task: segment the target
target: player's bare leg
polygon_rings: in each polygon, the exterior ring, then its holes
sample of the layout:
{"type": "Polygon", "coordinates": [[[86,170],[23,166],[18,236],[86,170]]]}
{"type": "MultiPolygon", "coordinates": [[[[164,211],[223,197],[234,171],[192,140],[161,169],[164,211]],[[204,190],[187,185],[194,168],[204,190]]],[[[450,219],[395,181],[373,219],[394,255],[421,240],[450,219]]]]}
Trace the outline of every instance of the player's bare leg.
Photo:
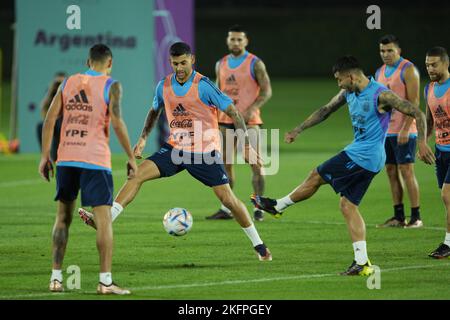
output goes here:
{"type": "Polygon", "coordinates": [[[319,174],[315,168],[304,181],[304,182],[295,189],[290,193],[284,197],[277,200],[259,196],[253,195],[251,200],[256,206],[265,211],[270,213],[278,218],[281,217],[281,213],[289,206],[293,204],[307,199],[314,195],[321,186],[326,183],[319,174]]]}
{"type": "Polygon", "coordinates": [[[253,245],[258,254],[259,259],[262,261],[268,261],[272,260],[271,254],[268,248],[264,244],[260,238],[256,229],[252,221],[245,205],[236,197],[228,184],[223,185],[215,186],[213,188],[214,193],[221,202],[224,205],[228,208],[233,211],[235,219],[243,229],[252,242],[253,245]]]}
{"type": "MultiPolygon", "coordinates": [[[[264,194],[265,187],[264,168],[261,166],[251,165],[252,175],[252,183],[254,194],[258,196],[263,196],[264,194]]],[[[260,143],[261,141],[260,137],[259,126],[255,125],[256,126],[248,126],[250,142],[255,150],[259,150],[258,151],[261,156],[261,147],[260,143]]],[[[255,207],[254,212],[254,217],[255,221],[263,221],[263,212],[259,209],[255,207]]]]}
{"type": "Polygon", "coordinates": [[[403,189],[399,167],[395,164],[386,164],[386,170],[390,186],[392,198],[394,206],[394,216],[385,221],[383,224],[377,225],[377,227],[402,227],[406,226],[406,221],[404,212],[403,199],[403,189]]]}
{"type": "Polygon", "coordinates": [[[340,200],[340,209],[345,218],[348,230],[353,244],[354,254],[354,261],[346,271],[340,274],[345,275],[369,275],[374,271],[368,258],[366,244],[366,232],[365,223],[360,213],[357,205],[353,203],[344,196],[342,196],[340,200]]]}
{"type": "Polygon", "coordinates": [[[97,236],[96,243],[99,254],[100,266],[100,280],[97,289],[97,294],[110,294],[125,295],[130,294],[130,290],[123,289],[116,285],[112,280],[112,276],[111,272],[112,268],[113,240],[113,233],[111,215],[111,207],[107,205],[93,207],[94,218],[97,229],[97,236]]]}
{"type": "Polygon", "coordinates": [[[450,184],[444,183],[441,192],[441,197],[445,207],[447,223],[446,228],[446,234],[444,240],[444,242],[439,245],[438,248],[431,252],[429,256],[433,258],[438,259],[450,258],[450,184]]]}
{"type": "MultiPolygon", "coordinates": [[[[160,173],[158,168],[154,162],[150,160],[145,160],[139,165],[138,174],[134,179],[128,179],[122,187],[116,197],[111,209],[112,219],[113,222],[122,211],[135,197],[139,191],[143,183],[147,181],[155,179],[160,177],[160,173]]],[[[96,228],[95,222],[92,215],[93,214],[82,208],[79,208],[78,212],[82,220],[88,225],[94,228],[96,228]]]]}
{"type": "Polygon", "coordinates": [[[100,272],[111,272],[112,261],[113,243],[113,236],[111,216],[110,211],[111,207],[104,205],[102,206],[97,206],[93,208],[94,219],[97,230],[97,236],[96,243],[100,258],[100,272]]]}
{"type": "MultiPolygon", "coordinates": [[[[236,138],[233,136],[227,136],[227,130],[233,130],[227,128],[223,126],[220,126],[221,138],[222,144],[222,148],[221,152],[225,170],[229,181],[230,188],[233,189],[235,181],[235,175],[233,163],[234,158],[236,151],[236,138]]],[[[233,213],[231,209],[222,204],[221,208],[211,215],[206,217],[206,219],[211,220],[227,220],[233,218],[233,213]]]]}
{"type": "Polygon", "coordinates": [[[420,201],[419,186],[415,175],[414,168],[414,163],[410,163],[406,164],[399,164],[399,170],[403,179],[405,185],[408,192],[411,208],[411,218],[406,227],[409,228],[418,228],[423,226],[423,223],[421,219],[419,211],[420,201]]]}
{"type": "Polygon", "coordinates": [[[60,292],[64,291],[62,275],[62,266],[69,235],[69,230],[72,220],[72,216],[75,205],[75,201],[67,201],[69,202],[58,201],[58,209],[52,233],[52,257],[53,261],[52,266],[53,271],[51,276],[49,289],[53,292],[60,292]]]}
{"type": "Polygon", "coordinates": [[[150,160],[144,160],[138,167],[138,174],[135,178],[127,180],[120,190],[114,201],[118,203],[124,208],[131,202],[132,202],[139,191],[143,183],[150,180],[156,179],[160,177],[160,172],[158,168],[154,162],[150,160]]]}

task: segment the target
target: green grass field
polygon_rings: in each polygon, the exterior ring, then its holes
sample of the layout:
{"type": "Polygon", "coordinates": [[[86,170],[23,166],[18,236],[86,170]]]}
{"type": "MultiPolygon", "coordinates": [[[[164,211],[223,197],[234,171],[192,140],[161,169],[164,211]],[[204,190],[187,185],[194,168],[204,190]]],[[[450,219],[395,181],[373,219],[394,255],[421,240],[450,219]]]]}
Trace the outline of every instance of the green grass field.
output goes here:
{"type": "MultiPolygon", "coordinates": [[[[421,210],[425,227],[417,230],[389,229],[376,229],[374,225],[391,216],[392,206],[387,178],[384,170],[375,178],[360,207],[366,223],[369,258],[381,268],[381,290],[368,290],[364,277],[344,277],[337,275],[352,263],[353,251],[344,220],[338,208],[339,198],[329,186],[323,186],[314,197],[289,209],[279,221],[267,216],[265,220],[256,224],[261,236],[272,251],[273,262],[259,262],[247,237],[235,221],[206,221],[206,217],[219,207],[211,190],[192,178],[185,172],[171,178],[145,183],[134,203],[130,204],[114,224],[115,245],[113,271],[115,281],[133,291],[133,295],[123,299],[409,299],[450,299],[450,260],[435,261],[426,256],[444,239],[445,216],[433,167],[418,162],[416,169],[421,191],[421,210]],[[192,212],[194,219],[193,229],[187,236],[177,238],[167,235],[162,226],[162,216],[171,207],[184,207],[192,212]]],[[[55,183],[44,183],[37,174],[38,154],[23,154],[15,156],[0,156],[0,257],[0,299],[120,299],[120,297],[99,297],[95,293],[98,276],[98,257],[95,244],[95,232],[74,216],[64,266],[77,265],[81,270],[81,290],[69,290],[62,294],[50,294],[47,290],[51,266],[51,233],[56,207],[53,200],[55,183]]],[[[284,196],[302,181],[310,170],[342,149],[353,138],[346,108],[342,108],[325,122],[307,131],[292,145],[281,144],[279,174],[267,177],[266,194],[275,197],[284,196]]],[[[280,140],[286,131],[297,124],[338,90],[333,80],[274,81],[274,96],[263,112],[266,128],[280,128],[280,140]]],[[[236,167],[236,194],[251,208],[249,200],[251,189],[250,170],[245,164],[236,167]]],[[[113,158],[115,190],[119,189],[125,178],[124,157],[116,154],[113,158]]],[[[141,130],[140,125],[127,124],[130,130],[141,130]]]]}

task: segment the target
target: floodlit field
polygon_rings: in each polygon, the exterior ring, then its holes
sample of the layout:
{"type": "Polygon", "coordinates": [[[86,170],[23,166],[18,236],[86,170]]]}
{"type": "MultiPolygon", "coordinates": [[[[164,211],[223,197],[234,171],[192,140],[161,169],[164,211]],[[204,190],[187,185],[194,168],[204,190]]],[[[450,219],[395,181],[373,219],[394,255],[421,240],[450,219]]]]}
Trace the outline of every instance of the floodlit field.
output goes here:
{"type": "MultiPolygon", "coordinates": [[[[256,223],[261,236],[273,254],[273,262],[259,262],[249,240],[235,221],[209,221],[204,218],[215,212],[219,205],[211,190],[192,178],[185,171],[174,177],[147,182],[134,202],[129,205],[114,224],[115,248],[113,262],[113,279],[124,287],[131,289],[133,294],[125,299],[449,299],[450,260],[432,260],[426,255],[444,239],[445,216],[433,167],[418,162],[416,168],[421,194],[421,211],[425,227],[417,230],[391,229],[376,229],[375,225],[392,216],[392,205],[388,182],[384,170],[375,178],[360,208],[367,225],[367,238],[369,257],[373,263],[381,268],[381,289],[368,290],[364,277],[344,277],[337,275],[349,266],[353,259],[353,251],[344,220],[338,208],[339,198],[329,186],[323,186],[313,198],[288,209],[279,221],[267,215],[265,221],[256,223]],[[162,216],[171,207],[184,207],[193,214],[194,224],[190,234],[178,238],[169,236],[163,229],[162,216]]],[[[99,297],[95,293],[98,276],[98,261],[94,230],[84,225],[75,213],[64,264],[65,280],[69,275],[65,271],[69,265],[78,265],[81,271],[81,290],[67,290],[62,294],[52,294],[47,291],[51,268],[51,232],[56,209],[54,198],[55,182],[45,183],[37,173],[39,154],[22,154],[14,156],[0,156],[0,299],[117,299],[121,297],[99,297]]],[[[345,106],[323,123],[307,131],[292,146],[281,143],[279,173],[266,179],[266,194],[273,197],[284,196],[303,180],[310,170],[342,149],[353,137],[345,106]]],[[[315,108],[325,103],[337,90],[334,80],[273,81],[273,99],[264,108],[265,128],[280,128],[280,140],[286,131],[304,119],[315,108]]],[[[236,169],[236,193],[251,209],[249,198],[251,191],[250,168],[240,164],[236,169]]],[[[125,178],[125,157],[115,154],[113,161],[115,191],[119,189],[125,178]]],[[[128,123],[129,130],[141,130],[141,124],[128,123]]],[[[409,216],[409,204],[405,199],[405,209],[409,216]]]]}

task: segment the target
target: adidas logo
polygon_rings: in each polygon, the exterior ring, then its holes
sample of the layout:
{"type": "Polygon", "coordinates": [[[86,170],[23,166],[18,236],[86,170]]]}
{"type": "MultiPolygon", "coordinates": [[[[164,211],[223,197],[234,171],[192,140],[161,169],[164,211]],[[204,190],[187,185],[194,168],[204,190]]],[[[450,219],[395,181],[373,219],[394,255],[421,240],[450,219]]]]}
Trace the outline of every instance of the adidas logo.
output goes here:
{"type": "Polygon", "coordinates": [[[181,103],[179,103],[175,108],[173,111],[173,116],[188,116],[189,114],[181,103]]]}
{"type": "Polygon", "coordinates": [[[236,81],[235,76],[234,78],[234,74],[231,75],[231,76],[226,79],[226,83],[228,84],[235,83],[236,81]]]}
{"type": "Polygon", "coordinates": [[[91,105],[89,105],[89,101],[87,97],[86,93],[83,88],[82,90],[71,99],[70,99],[68,104],[65,107],[66,110],[75,110],[92,112],[93,109],[91,105]]]}
{"type": "Polygon", "coordinates": [[[438,118],[447,117],[447,113],[445,112],[441,106],[442,105],[438,105],[438,106],[434,112],[434,115],[438,118]]]}
{"type": "Polygon", "coordinates": [[[229,178],[225,175],[227,174],[223,174],[222,180],[226,180],[229,178]]]}

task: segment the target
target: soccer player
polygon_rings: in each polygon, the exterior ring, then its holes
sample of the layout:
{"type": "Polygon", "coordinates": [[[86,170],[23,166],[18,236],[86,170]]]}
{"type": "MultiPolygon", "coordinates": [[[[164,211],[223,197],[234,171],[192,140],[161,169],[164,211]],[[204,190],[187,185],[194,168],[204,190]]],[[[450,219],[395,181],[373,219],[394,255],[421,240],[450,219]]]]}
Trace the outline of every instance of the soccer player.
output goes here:
{"type": "Polygon", "coordinates": [[[113,181],[111,173],[111,159],[109,145],[109,123],[111,123],[121,144],[128,156],[128,177],[132,179],[137,172],[137,167],[129,140],[126,126],[121,117],[121,84],[109,76],[112,66],[112,54],[110,49],[101,43],[90,48],[87,64],[89,68],[86,72],[72,75],[61,84],[52,102],[45,118],[42,139],[42,153],[39,168],[40,175],[48,181],[53,173],[53,167],[50,160],[50,148],[54,126],[57,118],[62,114],[61,137],[58,152],[57,170],[56,174],[57,190],[55,200],[59,201],[56,219],[53,229],[53,268],[49,289],[53,292],[63,292],[62,266],[75,204],[79,189],[81,189],[81,205],[93,207],[93,218],[97,227],[97,247],[100,258],[100,273],[97,294],[130,294],[128,290],[122,289],[113,282],[111,271],[113,248],[113,234],[110,214],[113,196],[113,181]]]}
{"type": "MultiPolygon", "coordinates": [[[[272,92],[270,81],[265,65],[262,60],[246,50],[248,43],[247,32],[237,24],[229,29],[226,41],[230,53],[217,62],[216,67],[216,81],[220,89],[226,94],[233,99],[234,104],[243,117],[248,129],[255,134],[256,139],[251,139],[251,143],[255,142],[254,148],[259,149],[259,130],[263,122],[261,118],[260,111],[261,107],[270,99],[272,92]]],[[[235,181],[235,176],[232,163],[236,147],[236,138],[232,133],[236,128],[233,123],[233,119],[223,112],[219,112],[219,126],[223,136],[222,151],[226,171],[229,178],[231,188],[233,188],[235,181]]],[[[252,173],[252,182],[254,193],[258,195],[263,195],[264,191],[264,182],[263,168],[255,165],[251,165],[252,173]]],[[[207,219],[232,219],[232,212],[226,206],[222,205],[220,209],[212,215],[207,217],[207,219]]],[[[259,221],[263,221],[263,212],[255,207],[254,210],[254,220],[259,221]]]]}
{"type": "MultiPolygon", "coordinates": [[[[188,44],[181,42],[176,42],[170,48],[170,62],[174,72],[158,83],[152,106],[149,111],[140,137],[134,148],[134,153],[137,158],[141,158],[142,152],[146,144],[147,137],[154,126],[163,108],[165,109],[170,129],[169,141],[157,152],[143,161],[139,166],[137,177],[127,181],[117,195],[111,212],[113,221],[136,196],[142,184],[147,181],[159,178],[172,176],[186,169],[195,179],[212,188],[218,199],[235,213],[236,220],[241,226],[251,241],[260,261],[272,261],[272,255],[259,236],[257,231],[244,204],[235,196],[229,184],[220,153],[220,133],[218,129],[217,114],[217,109],[221,109],[234,120],[235,126],[246,132],[245,122],[233,104],[231,99],[221,92],[210,80],[194,70],[193,66],[195,59],[188,44]]],[[[261,167],[261,161],[256,151],[251,147],[246,138],[244,157],[247,162],[252,160],[261,167]]],[[[96,227],[90,213],[80,207],[79,211],[80,217],[89,225],[96,227]]]]}
{"type": "Polygon", "coordinates": [[[292,143],[301,132],[323,121],[347,102],[354,133],[354,141],[341,152],[314,169],[302,184],[297,187],[293,192],[278,200],[256,196],[252,196],[252,202],[261,209],[279,218],[284,210],[295,203],[308,199],[324,184],[329,183],[336,193],[340,193],[340,209],[344,216],[353,243],[354,253],[354,260],[350,266],[342,275],[367,275],[373,272],[366,249],[365,228],[365,223],[359,211],[359,205],[372,179],[384,166],[386,156],[384,146],[391,110],[395,109],[417,119],[419,155],[427,163],[433,163],[434,155],[425,140],[425,132],[426,128],[425,115],[414,105],[407,101],[402,99],[372,78],[366,78],[356,58],[352,56],[346,56],[338,59],[333,68],[333,72],[341,91],[326,104],[316,111],[301,124],[285,135],[286,143],[292,143]]]}
{"type": "MultiPolygon", "coordinates": [[[[418,228],[423,226],[419,210],[419,189],[414,170],[417,134],[417,128],[414,118],[392,109],[392,111],[385,144],[386,158],[386,170],[389,180],[392,195],[394,211],[394,216],[390,218],[378,227],[393,227],[418,228]],[[407,189],[411,206],[411,217],[408,223],[405,218],[403,200],[403,191],[402,182],[400,176],[402,177],[407,189]]],[[[420,79],[418,71],[412,63],[401,56],[401,50],[398,38],[394,35],[390,34],[382,37],[379,42],[380,55],[384,65],[378,69],[375,76],[375,80],[385,85],[400,97],[409,101],[419,107],[420,96],[419,94],[420,84],[420,79]]]]}
{"type": "Polygon", "coordinates": [[[447,227],[444,242],[439,245],[437,249],[430,253],[429,256],[437,259],[450,258],[450,157],[450,85],[449,62],[449,56],[445,48],[439,47],[434,47],[427,52],[425,63],[431,82],[427,84],[424,91],[427,108],[426,110],[427,118],[427,139],[431,136],[434,127],[436,143],[435,147],[436,163],[436,174],[439,188],[441,189],[441,196],[445,207],[447,218],[447,227]]]}

